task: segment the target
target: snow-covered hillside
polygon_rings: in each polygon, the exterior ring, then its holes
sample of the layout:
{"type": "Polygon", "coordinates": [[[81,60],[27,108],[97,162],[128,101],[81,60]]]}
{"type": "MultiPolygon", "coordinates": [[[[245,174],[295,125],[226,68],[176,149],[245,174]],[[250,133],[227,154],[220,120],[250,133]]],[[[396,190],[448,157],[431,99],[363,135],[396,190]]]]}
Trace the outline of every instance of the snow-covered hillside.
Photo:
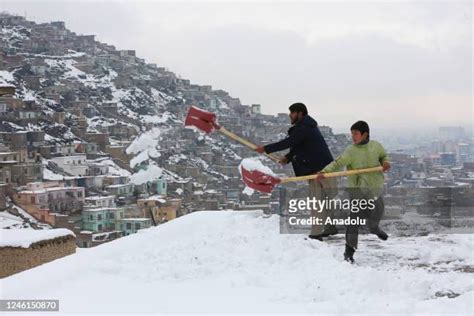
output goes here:
{"type": "Polygon", "coordinates": [[[137,234],[99,246],[1,280],[1,299],[34,298],[59,299],[61,312],[106,313],[181,312],[226,312],[313,313],[406,314],[421,313],[472,314],[474,286],[472,280],[474,257],[473,237],[469,235],[436,235],[423,237],[393,238],[384,243],[371,236],[363,236],[356,258],[357,262],[354,266],[342,260],[343,235],[323,243],[306,239],[301,235],[279,235],[279,221],[277,216],[265,218],[260,211],[244,212],[215,212],[209,211],[190,214],[158,227],[141,231],[137,234]]]}

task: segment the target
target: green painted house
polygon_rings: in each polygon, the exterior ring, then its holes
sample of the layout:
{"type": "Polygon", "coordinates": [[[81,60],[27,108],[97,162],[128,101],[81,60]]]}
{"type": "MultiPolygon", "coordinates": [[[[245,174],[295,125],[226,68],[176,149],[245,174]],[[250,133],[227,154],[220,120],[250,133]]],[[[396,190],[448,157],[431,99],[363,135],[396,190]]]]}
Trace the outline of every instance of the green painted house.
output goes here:
{"type": "Polygon", "coordinates": [[[111,207],[113,208],[96,208],[84,209],[82,212],[82,229],[88,231],[99,232],[116,230],[120,230],[120,221],[123,217],[123,210],[117,208],[111,207]]]}
{"type": "Polygon", "coordinates": [[[123,233],[125,235],[129,235],[137,232],[138,230],[147,228],[151,227],[151,219],[149,218],[124,218],[120,220],[120,228],[119,228],[123,233]]]}

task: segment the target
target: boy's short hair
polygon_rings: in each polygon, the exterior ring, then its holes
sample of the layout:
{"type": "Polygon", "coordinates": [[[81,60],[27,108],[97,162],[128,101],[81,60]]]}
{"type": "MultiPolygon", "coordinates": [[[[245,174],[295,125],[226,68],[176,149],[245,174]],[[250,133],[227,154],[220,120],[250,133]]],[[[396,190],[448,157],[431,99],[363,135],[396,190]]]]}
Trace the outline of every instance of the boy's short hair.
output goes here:
{"type": "Polygon", "coordinates": [[[368,136],[370,133],[369,124],[364,121],[357,121],[352,125],[350,130],[356,130],[360,132],[362,134],[366,132],[367,132],[368,136]]]}
{"type": "Polygon", "coordinates": [[[293,103],[289,108],[290,112],[300,112],[304,115],[307,115],[308,113],[306,106],[302,103],[293,103]]]}

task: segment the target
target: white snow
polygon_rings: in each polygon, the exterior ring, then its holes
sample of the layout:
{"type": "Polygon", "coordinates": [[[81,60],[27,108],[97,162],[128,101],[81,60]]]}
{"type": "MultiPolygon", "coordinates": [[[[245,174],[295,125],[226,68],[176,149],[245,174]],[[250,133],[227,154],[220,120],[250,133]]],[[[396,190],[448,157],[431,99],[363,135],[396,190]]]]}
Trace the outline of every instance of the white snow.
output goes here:
{"type": "Polygon", "coordinates": [[[62,77],[65,79],[78,81],[85,85],[87,88],[108,87],[115,90],[115,86],[112,81],[117,77],[117,73],[113,69],[108,69],[109,73],[108,75],[98,76],[86,73],[79,69],[74,66],[78,62],[70,57],[79,57],[81,53],[74,52],[74,53],[63,56],[50,56],[54,58],[47,58],[44,60],[47,65],[52,68],[58,68],[64,72],[62,77]]]}
{"type": "Polygon", "coordinates": [[[93,162],[103,164],[108,166],[108,175],[121,176],[130,176],[131,174],[129,171],[122,168],[117,165],[112,159],[108,158],[97,158],[99,159],[91,160],[91,162],[93,162]]]}
{"type": "Polygon", "coordinates": [[[252,171],[256,170],[274,177],[277,177],[270,168],[263,165],[261,161],[257,158],[246,158],[241,161],[241,162],[239,166],[240,171],[242,167],[248,171],[252,171]]]}
{"type": "Polygon", "coordinates": [[[163,170],[159,167],[155,165],[151,164],[152,165],[148,165],[146,170],[143,169],[138,171],[138,172],[131,175],[130,180],[133,183],[138,185],[141,184],[153,181],[158,179],[162,176],[163,172],[163,170]]]}
{"type": "Polygon", "coordinates": [[[472,314],[473,283],[471,274],[463,272],[461,268],[474,265],[474,241],[472,235],[439,235],[405,238],[391,238],[384,243],[373,236],[361,236],[360,247],[356,254],[357,263],[353,265],[343,261],[344,238],[340,235],[325,243],[304,239],[302,235],[285,235],[279,233],[279,220],[277,216],[263,218],[262,212],[227,211],[219,212],[208,211],[193,213],[166,223],[85,251],[80,252],[0,280],[1,298],[60,299],[62,313],[134,313],[254,313],[361,314],[365,315],[410,314],[472,314]],[[456,292],[459,297],[451,298],[445,296],[456,292]]]}
{"type": "Polygon", "coordinates": [[[130,166],[133,168],[138,165],[139,165],[143,162],[147,161],[150,158],[148,154],[148,150],[144,150],[137,155],[133,157],[130,161],[130,166]]]}
{"type": "Polygon", "coordinates": [[[21,218],[11,214],[6,211],[2,211],[4,212],[0,212],[0,228],[15,227],[22,227],[23,225],[23,221],[21,218]]]}
{"type": "Polygon", "coordinates": [[[149,159],[148,157],[157,158],[161,155],[158,150],[159,148],[159,143],[161,132],[160,128],[153,128],[139,135],[126,149],[126,153],[131,154],[137,154],[130,162],[130,167],[134,167],[139,164],[149,159]]]}
{"type": "Polygon", "coordinates": [[[154,88],[151,88],[151,92],[154,100],[157,107],[161,107],[164,106],[171,101],[177,99],[173,96],[169,95],[154,88]]]}
{"type": "Polygon", "coordinates": [[[24,88],[24,94],[22,98],[25,101],[37,101],[36,91],[24,88]]]}
{"type": "Polygon", "coordinates": [[[169,112],[164,112],[161,116],[157,115],[143,115],[141,116],[141,120],[146,123],[152,123],[154,124],[165,123],[171,116],[169,112]]]}
{"type": "Polygon", "coordinates": [[[59,180],[63,180],[64,178],[65,177],[52,171],[46,167],[44,167],[43,170],[43,179],[46,180],[54,181],[59,180]]]}
{"type": "Polygon", "coordinates": [[[130,153],[138,153],[150,148],[154,148],[158,145],[158,141],[161,133],[159,128],[154,128],[150,130],[143,133],[136,138],[130,145],[125,152],[130,153]]]}
{"type": "Polygon", "coordinates": [[[11,84],[15,82],[15,80],[13,74],[10,72],[5,70],[1,70],[0,73],[0,84],[11,84]]]}
{"type": "Polygon", "coordinates": [[[67,235],[75,236],[73,232],[67,229],[61,228],[56,229],[38,230],[22,229],[23,230],[16,229],[0,229],[0,247],[17,247],[28,248],[32,244],[39,241],[53,239],[58,237],[69,236],[67,235]]]}
{"type": "MultiPolygon", "coordinates": [[[[242,175],[241,167],[249,171],[253,171],[256,170],[271,176],[276,177],[278,176],[269,168],[262,164],[262,162],[258,159],[260,158],[246,158],[241,161],[241,162],[238,168],[241,175],[242,175]]],[[[247,195],[252,195],[255,191],[255,190],[247,186],[246,185],[244,189],[242,192],[247,195]]]]}

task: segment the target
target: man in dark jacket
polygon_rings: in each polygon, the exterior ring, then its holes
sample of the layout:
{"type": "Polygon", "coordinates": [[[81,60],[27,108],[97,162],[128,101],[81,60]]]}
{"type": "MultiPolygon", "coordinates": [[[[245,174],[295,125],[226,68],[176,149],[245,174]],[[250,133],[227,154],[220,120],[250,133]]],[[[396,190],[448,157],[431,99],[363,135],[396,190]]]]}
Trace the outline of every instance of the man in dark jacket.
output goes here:
{"type": "MultiPolygon", "coordinates": [[[[302,176],[317,173],[334,160],[332,155],[319,129],[316,121],[308,114],[306,106],[302,103],[294,103],[289,108],[290,112],[289,116],[291,121],[292,126],[288,131],[288,137],[278,142],[255,148],[258,153],[270,153],[290,149],[288,154],[281,158],[280,163],[284,164],[291,162],[296,176],[302,176]]],[[[336,195],[336,181],[330,178],[320,183],[315,180],[309,180],[309,196],[319,199],[332,198],[336,195]]],[[[334,226],[329,226],[324,229],[324,225],[318,225],[312,227],[310,238],[322,240],[322,237],[338,233],[334,226]]],[[[329,215],[324,211],[318,214],[312,214],[313,216],[322,217],[323,220],[329,215]]]]}

